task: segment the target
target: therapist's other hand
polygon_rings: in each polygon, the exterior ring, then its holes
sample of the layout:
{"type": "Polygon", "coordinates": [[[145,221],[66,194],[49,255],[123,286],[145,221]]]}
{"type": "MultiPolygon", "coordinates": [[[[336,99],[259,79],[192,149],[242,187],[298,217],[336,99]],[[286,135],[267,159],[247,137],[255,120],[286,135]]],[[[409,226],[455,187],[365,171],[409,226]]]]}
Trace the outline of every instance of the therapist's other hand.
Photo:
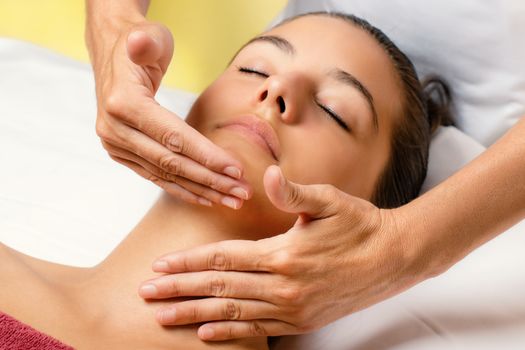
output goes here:
{"type": "MultiPolygon", "coordinates": [[[[144,21],[130,26],[118,35],[113,43],[98,46],[88,42],[95,75],[98,106],[96,131],[111,158],[133,170],[141,176],[153,182],[172,195],[192,203],[209,205],[213,202],[239,208],[244,200],[250,198],[251,190],[248,184],[242,180],[242,165],[228,153],[214,144],[174,114],[157,103],[154,98],[170,62],[173,52],[173,39],[168,29],[159,24],[144,21]]],[[[91,34],[91,43],[95,40],[91,34]]]]}
{"type": "Polygon", "coordinates": [[[198,335],[203,340],[219,340],[266,335],[273,336],[310,332],[353,312],[357,311],[404,290],[420,281],[418,270],[411,262],[412,253],[407,244],[411,240],[399,219],[391,210],[381,210],[368,202],[349,195],[330,185],[299,185],[286,180],[278,167],[272,166],[266,172],[264,182],[267,195],[275,206],[284,211],[299,214],[295,225],[285,234],[257,241],[224,241],[166,255],[152,264],[155,271],[169,274],[145,282],[139,290],[141,297],[156,299],[187,296],[215,296],[211,298],[183,301],[158,310],[157,319],[163,325],[179,325],[206,322],[199,328],[198,335]]]}

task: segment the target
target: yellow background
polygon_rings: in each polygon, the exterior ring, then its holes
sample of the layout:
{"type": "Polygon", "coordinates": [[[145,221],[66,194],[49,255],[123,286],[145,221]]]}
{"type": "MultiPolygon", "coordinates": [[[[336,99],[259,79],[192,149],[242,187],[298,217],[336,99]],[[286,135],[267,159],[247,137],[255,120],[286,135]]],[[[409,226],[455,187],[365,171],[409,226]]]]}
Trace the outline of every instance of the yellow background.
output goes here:
{"type": "MultiPolygon", "coordinates": [[[[165,85],[198,92],[219,74],[240,45],[264,29],[284,6],[287,0],[152,0],[148,14],[149,19],[160,22],[168,26],[172,32],[175,40],[175,54],[164,81],[165,85]]],[[[84,43],[84,34],[85,9],[83,0],[0,0],[0,35],[26,40],[50,48],[80,61],[88,61],[88,55],[84,43]]]]}

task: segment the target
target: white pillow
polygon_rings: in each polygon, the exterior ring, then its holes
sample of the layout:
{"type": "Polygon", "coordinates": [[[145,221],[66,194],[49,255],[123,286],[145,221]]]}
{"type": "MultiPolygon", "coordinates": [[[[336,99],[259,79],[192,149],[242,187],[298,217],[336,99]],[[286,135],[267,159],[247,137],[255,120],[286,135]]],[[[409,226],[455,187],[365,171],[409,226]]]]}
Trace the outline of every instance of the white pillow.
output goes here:
{"type": "Polygon", "coordinates": [[[525,114],[525,0],[464,0],[460,1],[446,0],[389,0],[291,0],[275,22],[283,18],[306,12],[323,10],[351,13],[368,20],[387,34],[413,61],[421,77],[434,73],[438,74],[448,82],[453,90],[458,127],[467,134],[486,146],[493,143],[525,114]]]}

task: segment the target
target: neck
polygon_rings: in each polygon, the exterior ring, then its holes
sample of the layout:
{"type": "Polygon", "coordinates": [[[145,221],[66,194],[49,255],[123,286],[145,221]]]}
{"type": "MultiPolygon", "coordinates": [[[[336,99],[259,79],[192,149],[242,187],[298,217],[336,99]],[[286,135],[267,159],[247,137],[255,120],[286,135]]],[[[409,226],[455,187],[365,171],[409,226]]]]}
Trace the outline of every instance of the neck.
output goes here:
{"type": "Polygon", "coordinates": [[[166,253],[226,239],[258,239],[277,233],[275,228],[253,230],[254,225],[248,214],[254,210],[248,206],[244,209],[237,211],[217,206],[210,208],[186,204],[163,194],[156,203],[120,245],[101,263],[95,267],[86,271],[86,276],[81,284],[77,283],[71,287],[79,305],[86,305],[80,312],[88,315],[87,320],[101,328],[111,329],[115,324],[126,328],[126,334],[134,327],[142,330],[148,327],[168,336],[173,335],[173,331],[169,332],[155,322],[155,311],[162,305],[174,301],[145,301],[137,295],[138,287],[141,282],[156,276],[151,269],[152,260],[166,253]],[[238,215],[243,215],[243,220],[233,219],[238,215]],[[99,321],[104,319],[103,326],[99,321]]]}

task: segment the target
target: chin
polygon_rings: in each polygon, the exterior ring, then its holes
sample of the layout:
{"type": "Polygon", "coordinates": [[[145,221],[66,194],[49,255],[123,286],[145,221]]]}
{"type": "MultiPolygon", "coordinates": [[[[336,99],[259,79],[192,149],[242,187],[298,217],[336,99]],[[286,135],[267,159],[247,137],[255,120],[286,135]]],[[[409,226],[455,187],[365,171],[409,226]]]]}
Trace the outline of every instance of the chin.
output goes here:
{"type": "Polygon", "coordinates": [[[212,135],[206,135],[213,142],[231,154],[243,164],[244,174],[244,179],[250,184],[253,189],[253,195],[250,200],[245,201],[240,209],[234,210],[227,208],[221,208],[221,214],[239,229],[244,232],[244,239],[259,239],[283,233],[293,226],[297,216],[283,212],[275,208],[269,200],[264,189],[263,180],[263,176],[268,166],[276,163],[275,159],[256,145],[250,143],[242,138],[227,132],[217,132],[212,135]]]}

